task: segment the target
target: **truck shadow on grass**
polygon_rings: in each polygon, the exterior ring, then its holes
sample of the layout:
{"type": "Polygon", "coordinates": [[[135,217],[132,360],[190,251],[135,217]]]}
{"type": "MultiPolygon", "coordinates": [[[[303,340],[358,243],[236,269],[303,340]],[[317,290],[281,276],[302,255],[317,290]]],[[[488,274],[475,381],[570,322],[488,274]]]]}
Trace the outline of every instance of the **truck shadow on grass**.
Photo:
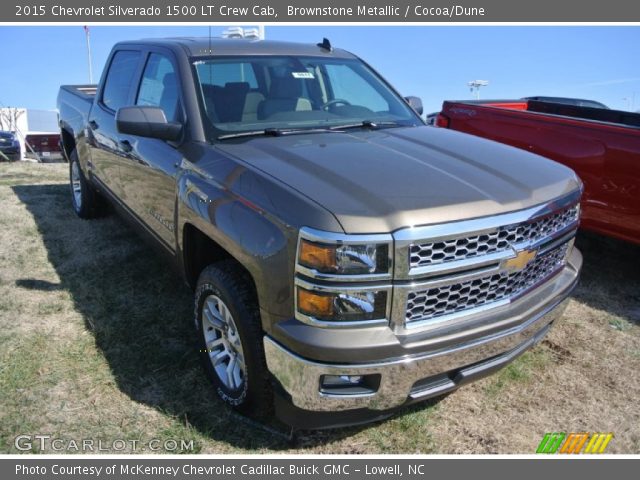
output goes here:
{"type": "MultiPolygon", "coordinates": [[[[300,432],[292,442],[286,438],[290,433],[285,426],[274,420],[266,426],[258,424],[231,411],[217,399],[201,368],[192,319],[192,293],[168,264],[116,215],[90,221],[83,221],[77,218],[71,209],[67,184],[13,186],[13,191],[33,216],[50,262],[60,279],[59,285],[30,276],[25,272],[25,277],[15,280],[18,287],[33,291],[68,291],[75,310],[81,314],[101,354],[107,362],[119,390],[135,401],[152,407],[172,418],[177,427],[165,435],[175,439],[191,429],[215,441],[223,442],[237,448],[282,450],[294,447],[308,448],[340,440],[370,426],[315,432],[300,432]]],[[[438,401],[403,409],[398,415],[409,414],[438,401]]],[[[128,413],[126,404],[120,414],[125,424],[128,413]]]]}
{"type": "Polygon", "coordinates": [[[576,245],[584,255],[584,263],[580,282],[573,295],[575,299],[593,308],[604,311],[609,315],[609,322],[611,327],[620,330],[625,330],[633,324],[640,325],[640,246],[587,232],[580,232],[576,241],[576,245]]]}

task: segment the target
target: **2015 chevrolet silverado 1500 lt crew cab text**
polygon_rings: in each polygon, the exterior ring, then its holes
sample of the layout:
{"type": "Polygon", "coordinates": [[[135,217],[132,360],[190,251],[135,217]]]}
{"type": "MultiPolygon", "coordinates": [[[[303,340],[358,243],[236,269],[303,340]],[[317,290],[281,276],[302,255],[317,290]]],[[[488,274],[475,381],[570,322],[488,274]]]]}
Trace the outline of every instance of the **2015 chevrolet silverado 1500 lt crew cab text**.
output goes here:
{"type": "Polygon", "coordinates": [[[316,45],[225,39],[160,39],[119,43],[113,49],[99,86],[62,86],[58,99],[63,146],[69,159],[73,208],[82,219],[97,215],[107,198],[173,259],[195,292],[195,316],[205,368],[221,400],[245,412],[274,411],[282,420],[296,427],[316,428],[359,423],[388,416],[394,408],[441,394],[499,369],[542,338],[561,311],[580,274],[581,256],[572,243],[578,224],[581,183],[569,168],[530,153],[465,134],[425,126],[419,115],[420,103],[416,97],[403,98],[365,62],[325,41],[316,45]]]}
{"type": "MultiPolygon", "coordinates": [[[[444,102],[443,109],[437,120],[437,125],[486,138],[542,155],[572,168],[584,183],[581,223],[583,228],[624,240],[640,244],[640,114],[590,106],[563,104],[553,101],[549,102],[547,97],[536,97],[543,99],[463,101],[459,102],[451,101],[444,102]]],[[[575,100],[584,103],[588,101],[575,100]]]]}

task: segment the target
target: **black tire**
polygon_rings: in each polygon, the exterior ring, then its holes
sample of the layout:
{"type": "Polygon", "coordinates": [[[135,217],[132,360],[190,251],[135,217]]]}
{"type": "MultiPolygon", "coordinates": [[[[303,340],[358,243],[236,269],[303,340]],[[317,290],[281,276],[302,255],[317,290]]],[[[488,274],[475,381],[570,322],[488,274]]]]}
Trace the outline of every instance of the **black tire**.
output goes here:
{"type": "Polygon", "coordinates": [[[73,208],[78,217],[85,219],[95,218],[104,215],[106,208],[105,202],[86,179],[82,170],[79,164],[77,153],[75,149],[70,153],[69,173],[72,203],[73,208]],[[77,169],[75,180],[74,183],[74,169],[77,169]]]}
{"type": "Polygon", "coordinates": [[[198,331],[200,356],[205,370],[218,396],[222,401],[236,410],[249,415],[262,418],[270,414],[273,407],[273,400],[269,375],[267,370],[263,345],[263,336],[257,299],[249,274],[234,261],[226,260],[211,265],[204,269],[199,277],[195,294],[195,318],[198,331]],[[206,339],[207,331],[214,331],[203,317],[206,300],[219,297],[229,310],[242,347],[242,354],[245,367],[241,386],[235,389],[225,385],[214,368],[212,358],[214,354],[208,347],[206,339]]]}

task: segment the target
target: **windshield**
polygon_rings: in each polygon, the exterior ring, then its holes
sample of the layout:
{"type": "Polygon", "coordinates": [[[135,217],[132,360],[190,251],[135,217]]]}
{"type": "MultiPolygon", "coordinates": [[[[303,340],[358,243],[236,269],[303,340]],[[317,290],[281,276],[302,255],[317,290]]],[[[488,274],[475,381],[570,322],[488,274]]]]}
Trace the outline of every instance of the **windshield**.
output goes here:
{"type": "Polygon", "coordinates": [[[309,129],[328,128],[358,124],[393,126],[420,125],[420,120],[413,110],[362,62],[356,59],[286,56],[243,56],[198,60],[193,63],[205,121],[213,138],[235,133],[265,130],[309,129]]]}

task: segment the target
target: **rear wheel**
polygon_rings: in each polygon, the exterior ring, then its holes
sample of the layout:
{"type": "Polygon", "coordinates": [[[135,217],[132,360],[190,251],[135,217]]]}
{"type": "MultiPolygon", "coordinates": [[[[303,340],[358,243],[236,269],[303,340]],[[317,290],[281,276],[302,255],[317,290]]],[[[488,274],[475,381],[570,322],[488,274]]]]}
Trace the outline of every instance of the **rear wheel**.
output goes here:
{"type": "Polygon", "coordinates": [[[104,213],[105,209],[104,201],[86,179],[79,164],[78,158],[76,150],[73,150],[70,156],[70,184],[72,199],[72,205],[75,212],[80,218],[86,219],[98,217],[104,213]]]}
{"type": "Polygon", "coordinates": [[[207,374],[219,398],[228,405],[242,412],[256,416],[263,416],[271,411],[272,399],[263,346],[263,334],[261,329],[258,305],[253,288],[246,272],[233,261],[221,261],[206,268],[199,277],[195,299],[195,312],[200,341],[200,355],[207,374]]]}

